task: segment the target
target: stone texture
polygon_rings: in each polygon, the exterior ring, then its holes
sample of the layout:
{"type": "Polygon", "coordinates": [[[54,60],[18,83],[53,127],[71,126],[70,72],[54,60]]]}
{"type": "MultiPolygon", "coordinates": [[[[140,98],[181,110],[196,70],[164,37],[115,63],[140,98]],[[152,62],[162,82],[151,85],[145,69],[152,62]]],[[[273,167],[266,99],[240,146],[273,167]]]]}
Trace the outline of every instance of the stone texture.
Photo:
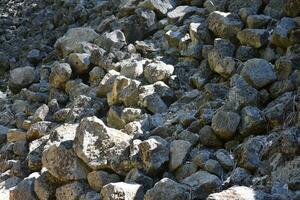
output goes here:
{"type": "Polygon", "coordinates": [[[131,184],[122,182],[119,182],[115,183],[111,183],[104,186],[101,191],[101,195],[103,200],[116,200],[121,199],[132,200],[136,200],[143,199],[143,193],[142,186],[138,184],[131,184]]]}
{"type": "Polygon", "coordinates": [[[170,162],[169,167],[171,171],[172,171],[179,167],[184,161],[185,160],[190,148],[191,148],[191,143],[187,141],[183,140],[174,140],[170,145],[170,162]]]}
{"type": "Polygon", "coordinates": [[[238,32],[237,37],[242,45],[249,45],[255,48],[260,48],[266,45],[268,42],[269,33],[268,30],[264,29],[243,29],[242,31],[238,32]]]}
{"type": "Polygon", "coordinates": [[[14,69],[11,72],[10,70],[9,82],[9,86],[11,90],[17,92],[23,88],[25,88],[34,82],[35,78],[35,72],[33,67],[27,66],[26,67],[22,67],[14,69]]]}
{"type": "Polygon", "coordinates": [[[104,186],[110,183],[119,182],[120,180],[119,176],[115,174],[111,174],[105,171],[93,171],[89,173],[87,177],[88,181],[89,184],[92,189],[98,192],[100,192],[103,187],[104,186]]]}

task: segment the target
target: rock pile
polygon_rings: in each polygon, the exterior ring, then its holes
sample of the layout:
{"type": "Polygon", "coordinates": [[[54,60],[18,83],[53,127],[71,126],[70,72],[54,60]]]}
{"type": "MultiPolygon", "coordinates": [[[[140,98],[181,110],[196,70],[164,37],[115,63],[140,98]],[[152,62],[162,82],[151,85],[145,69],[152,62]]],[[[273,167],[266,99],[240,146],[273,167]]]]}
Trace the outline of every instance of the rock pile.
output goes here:
{"type": "Polygon", "coordinates": [[[81,0],[13,1],[5,0],[0,3],[0,42],[4,44],[0,49],[0,67],[3,72],[3,85],[8,88],[0,93],[0,200],[163,200],[172,199],[181,200],[262,199],[300,199],[300,118],[299,114],[300,82],[300,0],[230,0],[140,0],[81,0]]]}

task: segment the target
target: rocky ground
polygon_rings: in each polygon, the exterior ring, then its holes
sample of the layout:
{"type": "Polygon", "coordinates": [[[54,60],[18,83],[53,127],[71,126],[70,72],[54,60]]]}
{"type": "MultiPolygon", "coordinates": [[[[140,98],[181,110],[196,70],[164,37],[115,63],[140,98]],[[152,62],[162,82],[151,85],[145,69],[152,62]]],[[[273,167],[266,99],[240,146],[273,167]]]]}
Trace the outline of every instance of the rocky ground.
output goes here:
{"type": "Polygon", "coordinates": [[[100,0],[0,0],[0,7],[0,129],[0,200],[154,200],[300,200],[300,118],[299,111],[300,87],[300,0],[100,0]]]}

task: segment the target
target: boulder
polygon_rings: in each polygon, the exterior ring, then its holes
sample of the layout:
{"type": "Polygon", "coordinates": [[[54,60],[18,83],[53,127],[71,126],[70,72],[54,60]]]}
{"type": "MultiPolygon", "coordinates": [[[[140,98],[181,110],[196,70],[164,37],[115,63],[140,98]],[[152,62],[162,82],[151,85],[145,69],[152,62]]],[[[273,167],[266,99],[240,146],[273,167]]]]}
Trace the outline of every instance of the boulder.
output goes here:
{"type": "Polygon", "coordinates": [[[116,183],[111,183],[106,185],[102,188],[101,193],[102,200],[117,200],[121,199],[132,200],[142,200],[144,195],[142,187],[140,184],[127,183],[123,182],[118,182],[116,183]]]}
{"type": "Polygon", "coordinates": [[[33,115],[33,121],[35,122],[44,121],[47,116],[49,112],[49,107],[45,104],[42,105],[37,109],[33,115]]]}
{"type": "Polygon", "coordinates": [[[108,51],[112,51],[110,50],[113,49],[119,50],[125,46],[126,44],[126,39],[124,33],[120,30],[115,30],[111,32],[107,32],[103,34],[95,40],[95,43],[104,49],[108,51]]]}
{"type": "Polygon", "coordinates": [[[83,74],[87,72],[88,72],[90,64],[90,55],[86,53],[71,53],[68,58],[68,59],[73,71],[77,74],[83,74]]]}
{"type": "Polygon", "coordinates": [[[234,162],[233,155],[230,154],[227,150],[223,149],[220,149],[216,151],[214,155],[215,155],[216,160],[220,163],[223,168],[228,171],[232,169],[234,166],[234,162]]]}
{"type": "Polygon", "coordinates": [[[240,9],[243,8],[249,8],[253,9],[255,13],[257,12],[263,3],[263,1],[261,0],[231,0],[228,7],[229,12],[238,13],[239,13],[240,9]]]}
{"type": "Polygon", "coordinates": [[[80,182],[76,181],[75,181],[62,186],[56,189],[56,195],[55,195],[57,200],[76,200],[80,198],[80,196],[86,193],[86,185],[80,182]]]}
{"type": "Polygon", "coordinates": [[[57,88],[64,89],[64,87],[66,83],[70,78],[72,74],[72,70],[70,65],[67,63],[61,63],[55,62],[52,67],[51,70],[51,72],[49,78],[49,82],[52,87],[57,88]]]}
{"type": "Polygon", "coordinates": [[[144,71],[144,75],[148,82],[150,83],[154,83],[158,81],[164,81],[168,79],[172,75],[174,71],[174,67],[171,65],[165,64],[164,62],[160,61],[155,61],[145,65],[144,71]]]}
{"type": "Polygon", "coordinates": [[[14,92],[18,92],[23,88],[25,88],[34,82],[35,78],[35,72],[33,67],[27,66],[26,67],[22,67],[14,69],[10,71],[9,80],[9,82],[8,82],[10,90],[14,92]]]}
{"type": "Polygon", "coordinates": [[[18,184],[17,186],[10,190],[9,200],[18,200],[22,199],[27,200],[38,200],[38,199],[34,191],[34,181],[39,177],[39,173],[36,172],[30,175],[19,183],[18,184]]]}
{"type": "Polygon", "coordinates": [[[181,165],[182,165],[186,158],[192,145],[191,144],[190,142],[183,140],[175,140],[171,142],[170,147],[170,160],[169,167],[171,171],[173,171],[181,165]]]}
{"type": "Polygon", "coordinates": [[[223,177],[224,173],[225,174],[222,168],[222,167],[219,162],[213,159],[210,159],[206,161],[204,167],[204,168],[206,171],[218,176],[219,177],[223,177]]]}
{"type": "Polygon", "coordinates": [[[184,20],[198,11],[199,11],[199,8],[194,6],[178,6],[173,10],[169,12],[168,12],[167,16],[169,21],[171,22],[182,21],[184,20]]]}
{"type": "Polygon", "coordinates": [[[45,171],[46,172],[42,172],[40,176],[35,180],[34,185],[34,191],[39,199],[43,199],[48,200],[55,198],[55,192],[58,187],[59,187],[59,183],[56,178],[53,177],[49,172],[45,171]]]}
{"type": "Polygon", "coordinates": [[[222,143],[218,136],[216,135],[210,126],[206,125],[199,131],[199,137],[201,144],[202,144],[208,147],[221,147],[222,145],[222,143]]]}
{"type": "Polygon", "coordinates": [[[277,25],[272,34],[272,38],[271,40],[272,44],[273,44],[280,47],[285,48],[294,44],[294,43],[290,37],[289,37],[292,30],[296,28],[296,23],[292,18],[284,17],[277,23],[277,25]]]}
{"type": "Polygon", "coordinates": [[[264,132],[266,129],[265,123],[266,124],[265,118],[262,111],[257,108],[258,107],[247,106],[241,110],[241,120],[239,128],[239,133],[244,136],[247,136],[252,134],[256,135],[255,134],[265,133],[264,132]]]}
{"type": "Polygon", "coordinates": [[[105,75],[99,84],[97,88],[97,96],[104,97],[106,97],[107,93],[108,93],[112,90],[113,84],[115,80],[119,75],[120,73],[114,70],[110,70],[105,75]]]}
{"type": "Polygon", "coordinates": [[[147,8],[152,10],[155,11],[158,16],[161,17],[165,16],[169,10],[171,10],[176,6],[174,6],[175,4],[173,0],[145,0],[141,2],[140,2],[138,6],[139,7],[147,8]]]}
{"type": "Polygon", "coordinates": [[[266,45],[268,42],[269,33],[268,30],[264,29],[243,29],[242,31],[238,32],[237,37],[242,45],[249,45],[255,48],[260,48],[266,45]]]}
{"type": "Polygon", "coordinates": [[[100,192],[103,187],[104,186],[110,183],[112,183],[119,182],[120,180],[119,176],[115,174],[111,174],[105,171],[93,171],[89,173],[87,177],[88,181],[89,184],[92,189],[98,192],[100,192]]]}

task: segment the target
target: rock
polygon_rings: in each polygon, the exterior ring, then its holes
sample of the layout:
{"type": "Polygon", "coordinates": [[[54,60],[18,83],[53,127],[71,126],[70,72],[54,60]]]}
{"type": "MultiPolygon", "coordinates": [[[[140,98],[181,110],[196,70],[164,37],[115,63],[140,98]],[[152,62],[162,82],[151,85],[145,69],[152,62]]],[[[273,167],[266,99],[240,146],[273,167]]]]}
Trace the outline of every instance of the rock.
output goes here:
{"type": "Polygon", "coordinates": [[[251,175],[247,170],[243,168],[238,167],[234,169],[231,173],[230,178],[230,182],[235,185],[243,185],[247,183],[247,180],[251,175]]]}
{"type": "Polygon", "coordinates": [[[82,161],[77,158],[75,153],[72,148],[72,144],[68,141],[58,145],[59,144],[54,144],[45,150],[42,155],[42,161],[43,167],[47,168],[49,171],[49,173],[59,180],[62,181],[68,181],[86,179],[86,178],[88,171],[86,167],[82,162],[82,161]]]}
{"type": "Polygon", "coordinates": [[[76,200],[80,198],[80,196],[86,193],[86,187],[83,183],[79,182],[76,181],[62,186],[56,189],[56,195],[55,195],[57,200],[76,200]]]}
{"type": "Polygon", "coordinates": [[[95,117],[89,117],[82,119],[76,132],[76,136],[74,140],[74,149],[78,157],[82,159],[87,165],[93,169],[97,169],[108,168],[112,169],[113,168],[112,164],[116,161],[119,161],[119,166],[126,166],[126,161],[122,162],[122,156],[127,155],[127,151],[131,137],[128,135],[118,130],[111,128],[107,127],[101,120],[94,116],[95,117]]]}
{"type": "Polygon", "coordinates": [[[120,30],[115,30],[109,33],[107,32],[103,34],[98,38],[96,39],[95,43],[106,50],[109,51],[112,49],[116,49],[119,50],[124,46],[126,45],[126,39],[124,33],[120,30]]]}
{"type": "Polygon", "coordinates": [[[78,74],[83,74],[87,72],[88,72],[90,63],[90,55],[86,53],[81,53],[83,54],[77,53],[71,53],[68,58],[68,59],[73,71],[78,74]]]}
{"type": "Polygon", "coordinates": [[[139,88],[141,82],[137,81],[138,80],[129,79],[123,76],[118,76],[114,81],[113,85],[112,90],[111,92],[107,94],[107,101],[109,105],[124,103],[125,106],[137,106],[138,102],[139,88]]]}
{"type": "Polygon", "coordinates": [[[158,81],[164,81],[169,78],[173,74],[174,70],[174,68],[172,65],[168,65],[161,61],[155,61],[146,65],[145,66],[144,71],[144,75],[148,82],[150,83],[154,83],[158,81]]]}
{"type": "Polygon", "coordinates": [[[40,50],[36,49],[33,49],[29,51],[27,55],[27,58],[31,63],[36,64],[40,62],[42,60],[43,56],[40,50]]]}
{"type": "Polygon", "coordinates": [[[284,80],[288,79],[292,72],[293,64],[291,60],[286,57],[281,57],[277,59],[275,63],[275,68],[278,80],[284,80]]]}
{"type": "Polygon", "coordinates": [[[69,64],[65,63],[61,63],[55,62],[52,67],[51,72],[49,78],[49,82],[53,88],[59,88],[63,89],[66,83],[70,78],[72,73],[72,70],[69,64]]]}
{"type": "Polygon", "coordinates": [[[26,67],[22,67],[14,69],[11,72],[10,70],[9,80],[8,84],[11,91],[14,92],[18,92],[23,88],[25,88],[34,82],[35,78],[35,72],[33,67],[27,66],[26,67]]]}
{"type": "Polygon", "coordinates": [[[237,37],[242,45],[249,45],[255,48],[260,48],[266,45],[268,42],[269,33],[268,30],[264,29],[243,29],[242,31],[238,32],[237,37]]]}
{"type": "Polygon", "coordinates": [[[11,190],[15,188],[15,187],[23,180],[17,177],[13,176],[11,177],[10,177],[3,181],[1,179],[0,186],[0,198],[4,200],[9,200],[10,198],[10,196],[11,190]]]}
{"type": "Polygon", "coordinates": [[[186,162],[175,170],[175,176],[176,180],[180,181],[193,174],[197,172],[198,168],[198,166],[192,162],[188,162],[188,161],[186,162]]]}
{"type": "Polygon", "coordinates": [[[229,200],[233,199],[246,200],[258,200],[271,199],[270,195],[260,191],[256,191],[253,189],[248,187],[242,186],[234,186],[230,188],[221,192],[212,194],[208,196],[207,200],[229,200]]]}
{"type": "Polygon", "coordinates": [[[31,125],[29,130],[26,133],[26,138],[31,141],[34,140],[35,140],[44,136],[49,133],[47,131],[48,129],[52,123],[47,121],[40,121],[42,122],[37,122],[31,125]]]}
{"type": "Polygon", "coordinates": [[[85,193],[87,194],[81,195],[79,200],[101,200],[101,198],[100,194],[94,191],[88,191],[90,192],[85,193]]]}
{"type": "Polygon", "coordinates": [[[219,177],[223,177],[224,173],[224,172],[221,166],[218,161],[217,161],[213,159],[210,159],[206,161],[204,167],[205,170],[209,172],[218,176],[219,177]]]}
{"type": "Polygon", "coordinates": [[[156,183],[152,189],[148,190],[144,197],[144,200],[148,200],[165,199],[188,199],[190,195],[188,189],[189,188],[182,184],[180,184],[168,178],[164,178],[160,180],[160,181],[156,183]]]}
{"type": "Polygon", "coordinates": [[[13,142],[22,141],[26,141],[26,132],[21,131],[23,130],[14,129],[10,129],[7,133],[7,142],[13,142]]]}
{"type": "Polygon", "coordinates": [[[215,12],[210,13],[207,20],[208,24],[208,28],[218,37],[224,38],[227,39],[236,40],[236,35],[243,27],[243,22],[235,15],[231,13],[227,13],[218,11],[213,11],[215,12]]]}
{"type": "Polygon", "coordinates": [[[101,191],[101,196],[103,200],[116,200],[121,199],[132,200],[136,200],[143,199],[144,194],[143,191],[142,186],[138,184],[131,184],[122,182],[118,182],[116,183],[111,183],[104,186],[101,191]]]}
{"type": "Polygon", "coordinates": [[[229,171],[230,170],[234,167],[234,160],[232,155],[227,151],[223,149],[220,149],[215,152],[215,157],[217,160],[225,170],[229,171]]]}
{"type": "Polygon", "coordinates": [[[212,154],[208,151],[206,150],[203,150],[199,151],[195,157],[193,159],[193,163],[194,163],[201,168],[204,168],[205,162],[210,159],[211,155],[212,154]]]}
{"type": "Polygon", "coordinates": [[[259,14],[261,15],[251,15],[247,17],[247,25],[250,29],[254,29],[265,28],[272,22],[272,17],[268,16],[269,15],[265,15],[259,14]]]}
{"type": "Polygon", "coordinates": [[[173,171],[181,165],[183,165],[182,164],[186,158],[187,155],[191,147],[191,143],[187,141],[183,140],[174,140],[170,145],[170,160],[169,167],[171,171],[173,171]]]}
{"type": "Polygon", "coordinates": [[[169,21],[171,22],[182,21],[184,20],[198,11],[199,11],[199,8],[192,6],[178,6],[173,10],[169,12],[168,12],[167,16],[169,21]]]}
{"type": "Polygon", "coordinates": [[[173,9],[174,7],[174,2],[171,0],[162,1],[164,0],[144,0],[137,6],[150,9],[156,12],[157,15],[161,17],[166,15],[168,11],[173,9]]]}
{"type": "Polygon", "coordinates": [[[241,8],[245,8],[248,7],[254,10],[255,14],[258,11],[261,6],[263,2],[262,0],[231,0],[228,7],[229,12],[238,13],[241,8]]]}
{"type": "Polygon", "coordinates": [[[113,84],[115,80],[119,75],[119,72],[118,72],[114,70],[110,70],[103,78],[97,88],[97,96],[106,97],[107,93],[108,93],[112,90],[113,84]]]}
{"type": "Polygon", "coordinates": [[[132,60],[134,61],[129,60],[131,61],[128,61],[123,64],[121,64],[121,68],[120,75],[122,75],[128,78],[134,79],[139,78],[143,75],[144,66],[145,62],[145,60],[138,61],[132,60]]]}
{"type": "Polygon", "coordinates": [[[108,126],[113,128],[120,129],[124,128],[124,127],[126,124],[126,122],[121,118],[122,112],[125,109],[121,106],[111,106],[107,114],[107,122],[108,126]]]}
{"type": "Polygon", "coordinates": [[[165,163],[170,160],[169,159],[169,151],[168,142],[165,140],[157,136],[153,136],[139,144],[138,146],[141,156],[143,163],[143,167],[147,173],[153,174],[157,173],[163,168],[165,163]]]}
{"type": "Polygon", "coordinates": [[[36,200],[38,199],[33,189],[34,187],[34,182],[39,176],[40,175],[36,172],[35,172],[28,177],[23,180],[15,187],[10,191],[9,199],[14,200],[24,199],[25,200],[36,200]]]}
{"type": "Polygon", "coordinates": [[[181,183],[182,183],[190,187],[191,191],[191,199],[204,199],[211,193],[219,190],[221,186],[221,182],[219,178],[216,176],[205,171],[201,171],[201,170],[196,173],[182,180],[181,183]]]}
{"type": "Polygon", "coordinates": [[[256,88],[262,88],[276,80],[276,74],[271,64],[266,61],[267,60],[255,58],[249,60],[244,63],[244,66],[241,72],[241,76],[250,84],[256,88]]]}
{"type": "Polygon", "coordinates": [[[209,147],[220,147],[222,146],[222,142],[221,141],[218,137],[214,132],[210,126],[206,125],[199,131],[199,137],[201,144],[202,144],[209,147]]]}
{"type": "Polygon", "coordinates": [[[272,38],[271,40],[272,44],[276,45],[283,48],[287,48],[289,46],[293,45],[294,43],[289,37],[290,32],[295,28],[296,28],[296,24],[294,20],[292,18],[284,17],[277,23],[277,25],[272,34],[272,38]]]}
{"type": "Polygon", "coordinates": [[[288,2],[287,0],[284,8],[284,13],[285,13],[289,16],[294,17],[299,16],[300,12],[300,2],[297,0],[289,0],[288,2]]]}
{"type": "Polygon", "coordinates": [[[146,191],[152,188],[154,184],[153,179],[148,176],[144,175],[139,169],[135,168],[134,168],[126,175],[125,182],[128,183],[135,183],[139,184],[143,186],[144,191],[146,191]]]}
{"type": "Polygon", "coordinates": [[[204,8],[208,9],[208,10],[210,13],[214,11],[220,11],[224,12],[225,11],[227,6],[228,6],[228,1],[226,0],[225,1],[221,0],[206,0],[203,5],[204,7],[204,8]]]}
{"type": "Polygon", "coordinates": [[[28,152],[28,145],[26,141],[18,141],[14,143],[13,150],[14,154],[18,156],[26,156],[28,152]]]}
{"type": "Polygon", "coordinates": [[[92,42],[99,36],[93,29],[85,27],[80,27],[76,28],[73,28],[69,29],[65,35],[57,40],[54,45],[54,46],[58,52],[62,54],[62,57],[66,57],[67,56],[71,53],[76,51],[80,46],[82,42],[92,42]]]}
{"type": "Polygon", "coordinates": [[[220,110],[214,116],[212,120],[212,128],[217,135],[221,138],[225,140],[227,140],[231,139],[234,135],[238,127],[240,120],[240,116],[236,113],[228,111],[230,112],[228,112],[220,110]]]}
{"type": "Polygon", "coordinates": [[[92,87],[97,87],[100,83],[106,74],[106,73],[103,68],[99,67],[94,67],[89,73],[89,82],[92,87]]]}
{"type": "Polygon", "coordinates": [[[59,185],[57,182],[57,181],[48,171],[44,172],[35,180],[34,185],[34,191],[39,199],[44,199],[46,200],[55,198],[55,192],[57,188],[59,185]]]}
{"type": "Polygon", "coordinates": [[[247,106],[241,110],[241,122],[239,128],[239,133],[244,136],[247,136],[252,134],[256,134],[263,133],[266,129],[265,124],[266,122],[263,113],[257,107],[247,106]]]}
{"type": "Polygon", "coordinates": [[[89,184],[92,189],[98,192],[100,192],[103,187],[104,186],[110,183],[112,183],[119,182],[120,180],[119,176],[115,174],[111,174],[105,171],[93,171],[89,173],[87,177],[88,181],[89,184]]]}
{"type": "Polygon", "coordinates": [[[270,0],[266,6],[263,12],[264,12],[265,15],[268,15],[276,19],[277,19],[281,18],[284,14],[284,9],[282,9],[286,6],[284,6],[285,2],[284,0],[270,0]]]}
{"type": "Polygon", "coordinates": [[[33,115],[33,121],[35,122],[44,121],[47,116],[49,111],[49,107],[45,104],[42,105],[37,109],[33,115]]]}

